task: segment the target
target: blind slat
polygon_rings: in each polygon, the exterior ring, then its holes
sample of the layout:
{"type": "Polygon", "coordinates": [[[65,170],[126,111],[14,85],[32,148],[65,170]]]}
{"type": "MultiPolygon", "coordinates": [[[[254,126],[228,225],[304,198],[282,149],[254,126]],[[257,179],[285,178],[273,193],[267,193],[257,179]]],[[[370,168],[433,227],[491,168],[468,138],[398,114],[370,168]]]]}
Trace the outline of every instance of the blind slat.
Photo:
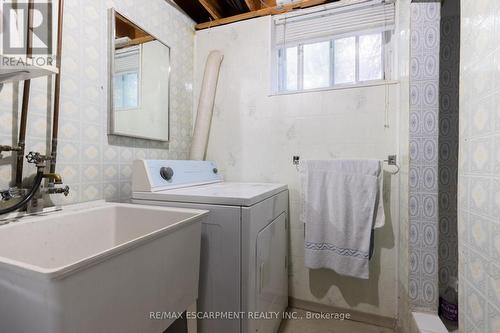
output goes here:
{"type": "Polygon", "coordinates": [[[392,30],[395,24],[395,5],[392,3],[382,3],[379,1],[365,3],[357,6],[346,6],[341,8],[325,9],[320,11],[297,16],[289,18],[280,17],[276,17],[274,21],[274,26],[275,42],[278,44],[288,44],[297,43],[311,39],[327,38],[354,33],[366,31],[378,32],[392,30]]]}
{"type": "Polygon", "coordinates": [[[121,49],[120,51],[115,54],[115,72],[119,72],[136,71],[140,68],[140,50],[137,46],[135,47],[130,47],[125,49],[121,49]]]}

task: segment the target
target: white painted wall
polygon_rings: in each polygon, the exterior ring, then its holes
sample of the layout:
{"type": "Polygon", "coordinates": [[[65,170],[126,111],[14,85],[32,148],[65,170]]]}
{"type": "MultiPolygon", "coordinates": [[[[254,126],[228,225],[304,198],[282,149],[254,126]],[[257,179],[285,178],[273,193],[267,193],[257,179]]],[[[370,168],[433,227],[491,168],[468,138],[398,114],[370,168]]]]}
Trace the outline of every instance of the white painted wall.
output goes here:
{"type": "Polygon", "coordinates": [[[398,152],[398,85],[389,85],[276,96],[269,96],[270,68],[270,16],[196,32],[195,42],[195,106],[203,74],[205,61],[209,51],[215,49],[223,50],[224,58],[221,70],[208,150],[207,159],[216,161],[227,180],[236,181],[259,181],[287,183],[290,189],[291,229],[291,258],[290,295],[296,298],[396,318],[397,309],[398,188],[399,177],[387,174],[385,199],[388,218],[386,225],[375,233],[375,254],[371,264],[369,281],[340,276],[329,270],[307,270],[303,263],[303,227],[299,222],[299,199],[298,174],[291,162],[292,155],[300,155],[302,159],[365,158],[383,159],[398,152]],[[384,127],[386,120],[386,101],[387,109],[388,128],[384,127]]]}
{"type": "Polygon", "coordinates": [[[402,332],[409,332],[412,320],[409,302],[409,257],[408,253],[409,245],[409,184],[408,180],[409,170],[409,107],[410,103],[409,99],[410,47],[410,0],[401,0],[397,2],[397,63],[397,75],[399,82],[400,89],[399,94],[399,107],[398,111],[399,123],[399,161],[401,168],[400,174],[399,201],[399,246],[398,254],[399,258],[398,269],[398,299],[398,329],[402,332]]]}

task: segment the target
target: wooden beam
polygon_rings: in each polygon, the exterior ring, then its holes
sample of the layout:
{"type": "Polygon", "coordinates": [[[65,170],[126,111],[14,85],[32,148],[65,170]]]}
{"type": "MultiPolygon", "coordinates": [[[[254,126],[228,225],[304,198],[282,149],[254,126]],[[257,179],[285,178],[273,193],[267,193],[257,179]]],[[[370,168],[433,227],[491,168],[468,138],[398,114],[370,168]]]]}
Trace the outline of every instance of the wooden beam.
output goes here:
{"type": "Polygon", "coordinates": [[[140,37],[149,36],[149,34],[138,27],[132,22],[117,13],[115,17],[116,17],[115,23],[116,27],[115,26],[116,32],[116,37],[124,37],[126,36],[132,39],[138,38],[140,37]]]}
{"type": "Polygon", "coordinates": [[[276,4],[276,0],[262,0],[263,8],[264,6],[269,7],[274,7],[278,4],[276,4]]]}
{"type": "Polygon", "coordinates": [[[198,0],[202,5],[215,20],[217,20],[223,18],[222,12],[223,12],[222,8],[220,6],[217,0],[198,0]]]}
{"type": "Polygon", "coordinates": [[[245,0],[246,5],[247,5],[250,10],[251,11],[255,11],[261,9],[261,4],[260,0],[245,0]]]}
{"type": "Polygon", "coordinates": [[[262,16],[273,15],[285,13],[297,9],[305,8],[326,3],[332,0],[303,0],[302,2],[294,3],[281,6],[277,6],[265,8],[229,17],[217,19],[213,21],[204,23],[198,24],[194,27],[198,30],[206,29],[211,27],[223,25],[262,16]]]}
{"type": "Polygon", "coordinates": [[[139,37],[132,39],[127,43],[118,47],[116,47],[116,49],[120,49],[132,46],[143,44],[156,40],[155,38],[149,35],[147,36],[139,37]]]}
{"type": "Polygon", "coordinates": [[[131,40],[128,44],[131,45],[138,45],[150,42],[156,40],[153,36],[149,35],[147,36],[139,37],[131,40]]]}

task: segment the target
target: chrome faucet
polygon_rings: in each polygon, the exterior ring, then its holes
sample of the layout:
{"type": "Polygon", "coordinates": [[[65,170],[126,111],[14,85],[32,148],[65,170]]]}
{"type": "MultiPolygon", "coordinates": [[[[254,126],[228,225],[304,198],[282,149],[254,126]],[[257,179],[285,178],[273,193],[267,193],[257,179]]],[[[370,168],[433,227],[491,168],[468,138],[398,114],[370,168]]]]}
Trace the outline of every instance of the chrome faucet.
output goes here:
{"type": "MultiPolygon", "coordinates": [[[[70,190],[69,186],[58,188],[54,187],[54,185],[59,185],[63,184],[62,178],[59,174],[55,173],[44,173],[42,177],[49,180],[47,188],[43,189],[39,189],[27,206],[28,213],[35,213],[39,212],[43,210],[44,206],[43,194],[63,194],[64,196],[68,196],[70,190]]],[[[34,163],[38,165],[44,165],[46,161],[50,161],[52,157],[48,156],[42,155],[36,152],[30,152],[26,157],[29,163],[34,163]]]]}
{"type": "Polygon", "coordinates": [[[0,191],[0,196],[2,201],[6,201],[19,197],[23,196],[25,192],[25,190],[17,188],[18,187],[12,187],[6,190],[0,191]]]}
{"type": "MultiPolygon", "coordinates": [[[[46,162],[51,161],[51,157],[43,155],[37,152],[29,152],[26,156],[27,162],[36,165],[37,171],[31,188],[27,190],[20,188],[10,188],[0,192],[0,215],[7,214],[27,207],[28,213],[39,212],[44,208],[42,194],[64,194],[66,197],[69,193],[69,187],[56,188],[54,185],[59,185],[63,183],[60,175],[55,173],[44,173],[46,166],[46,162]],[[44,178],[49,180],[47,189],[40,190],[42,182],[44,178]],[[14,200],[14,204],[10,203],[14,200]]],[[[0,145],[0,153],[3,151],[17,151],[17,147],[5,146],[0,145]]]]}
{"type": "Polygon", "coordinates": [[[43,178],[49,179],[48,187],[44,188],[41,188],[38,192],[33,198],[28,205],[27,209],[29,213],[37,213],[41,211],[45,208],[44,203],[43,194],[62,194],[68,197],[70,190],[69,186],[61,187],[56,187],[53,185],[59,185],[63,183],[62,178],[59,174],[53,173],[48,173],[43,175],[43,178]]]}

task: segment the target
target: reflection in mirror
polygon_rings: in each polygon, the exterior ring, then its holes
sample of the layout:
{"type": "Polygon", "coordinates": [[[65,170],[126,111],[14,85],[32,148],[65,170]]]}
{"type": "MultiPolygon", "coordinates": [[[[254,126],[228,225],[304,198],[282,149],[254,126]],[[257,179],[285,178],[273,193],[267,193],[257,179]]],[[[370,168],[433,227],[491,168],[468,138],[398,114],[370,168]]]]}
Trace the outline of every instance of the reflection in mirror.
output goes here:
{"type": "Polygon", "coordinates": [[[169,86],[170,64],[170,48],[127,18],[112,9],[110,16],[111,30],[112,34],[110,40],[110,76],[109,80],[110,134],[165,141],[169,141],[169,86]]]}

